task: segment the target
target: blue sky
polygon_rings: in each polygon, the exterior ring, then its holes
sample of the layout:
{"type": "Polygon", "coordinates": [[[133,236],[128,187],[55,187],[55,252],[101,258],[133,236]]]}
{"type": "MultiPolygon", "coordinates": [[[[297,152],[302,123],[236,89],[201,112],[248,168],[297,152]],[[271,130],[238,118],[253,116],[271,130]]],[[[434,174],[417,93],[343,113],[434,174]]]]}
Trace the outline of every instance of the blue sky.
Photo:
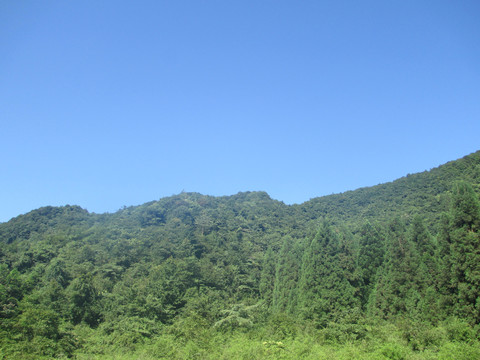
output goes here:
{"type": "Polygon", "coordinates": [[[136,205],[184,191],[215,195],[230,195],[242,191],[262,190],[285,203],[300,203],[316,197],[391,181],[402,176],[429,169],[480,149],[480,1],[246,1],[24,1],[0,1],[0,222],[45,205],[77,204],[94,213],[113,212],[125,205],[136,205]]]}

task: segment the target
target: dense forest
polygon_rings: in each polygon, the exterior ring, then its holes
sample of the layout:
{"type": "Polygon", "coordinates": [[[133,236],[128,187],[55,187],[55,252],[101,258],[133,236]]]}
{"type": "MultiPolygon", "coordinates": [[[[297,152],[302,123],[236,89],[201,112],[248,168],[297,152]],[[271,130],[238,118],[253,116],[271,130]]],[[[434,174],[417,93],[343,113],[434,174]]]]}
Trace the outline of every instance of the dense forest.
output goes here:
{"type": "Polygon", "coordinates": [[[126,207],[112,214],[90,213],[78,206],[43,207],[0,224],[0,359],[72,358],[77,359],[329,359],[480,359],[480,151],[428,171],[410,175],[389,183],[313,199],[300,205],[288,205],[272,199],[264,192],[246,192],[224,197],[215,197],[192,193],[182,193],[138,206],[126,207]]]}

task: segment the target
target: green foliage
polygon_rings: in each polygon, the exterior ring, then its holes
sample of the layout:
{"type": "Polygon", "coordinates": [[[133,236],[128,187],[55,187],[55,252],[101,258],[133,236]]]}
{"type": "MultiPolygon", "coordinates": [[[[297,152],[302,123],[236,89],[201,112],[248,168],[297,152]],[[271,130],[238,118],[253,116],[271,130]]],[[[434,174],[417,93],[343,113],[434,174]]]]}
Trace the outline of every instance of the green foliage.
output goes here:
{"type": "Polygon", "coordinates": [[[265,253],[263,261],[262,268],[261,276],[259,286],[259,291],[261,296],[269,307],[272,304],[273,298],[275,279],[275,268],[276,270],[275,257],[273,251],[270,246],[265,253]]]}
{"type": "Polygon", "coordinates": [[[480,323],[480,210],[478,198],[469,184],[462,182],[454,184],[452,192],[452,205],[450,211],[449,222],[446,226],[443,245],[450,248],[443,251],[443,265],[446,276],[450,275],[449,287],[445,292],[446,296],[450,295],[450,301],[453,305],[457,315],[468,319],[472,323],[480,323]]]}
{"type": "Polygon", "coordinates": [[[321,327],[341,316],[344,312],[359,306],[359,301],[355,296],[356,290],[350,280],[353,279],[354,261],[353,255],[342,239],[338,229],[334,228],[324,221],[317,233],[306,250],[302,262],[302,269],[299,287],[299,309],[303,318],[312,321],[321,327]]]}
{"type": "Polygon", "coordinates": [[[407,350],[403,347],[396,343],[388,343],[383,346],[382,347],[379,352],[382,355],[387,359],[396,360],[405,360],[408,354],[407,350]]]}
{"type": "Polygon", "coordinates": [[[160,332],[160,328],[159,324],[152,320],[133,316],[131,317],[121,317],[112,322],[104,322],[99,328],[99,330],[102,334],[104,338],[104,343],[115,348],[115,346],[125,351],[133,351],[138,347],[142,345],[151,338],[160,332]]]}
{"type": "Polygon", "coordinates": [[[448,340],[456,342],[467,342],[478,337],[474,328],[471,327],[466,321],[456,318],[449,317],[444,321],[443,325],[445,329],[447,334],[448,340]]]}
{"type": "Polygon", "coordinates": [[[286,312],[293,314],[297,310],[298,296],[298,284],[301,274],[301,261],[304,249],[302,243],[296,242],[290,237],[286,236],[284,240],[276,262],[272,301],[272,310],[275,312],[286,312]]]}
{"type": "Polygon", "coordinates": [[[99,306],[100,306],[99,299],[100,297],[93,283],[93,277],[91,273],[86,273],[74,279],[68,288],[66,288],[68,301],[69,311],[71,315],[71,320],[73,324],[78,324],[83,321],[93,327],[97,326],[101,321],[101,316],[99,306]]]}
{"type": "Polygon", "coordinates": [[[23,292],[22,285],[19,272],[16,269],[10,270],[8,268],[5,264],[0,264],[0,318],[8,318],[13,317],[18,314],[18,304],[23,296],[23,292]]]}
{"type": "Polygon", "coordinates": [[[290,338],[294,338],[299,334],[300,330],[297,317],[293,315],[282,312],[274,312],[270,317],[269,315],[268,322],[266,328],[268,331],[266,335],[269,338],[275,340],[284,340],[290,338]]]}
{"type": "Polygon", "coordinates": [[[255,310],[257,310],[260,304],[250,305],[252,306],[247,306],[244,304],[235,304],[232,308],[227,310],[223,310],[221,313],[222,318],[214,324],[214,327],[223,330],[230,331],[238,329],[246,329],[251,328],[254,324],[255,315],[255,310]]]}
{"type": "Polygon", "coordinates": [[[368,221],[360,230],[360,237],[359,252],[357,264],[360,274],[360,293],[362,306],[365,307],[376,281],[378,271],[383,263],[385,250],[384,236],[377,227],[373,226],[368,221]]]}
{"type": "Polygon", "coordinates": [[[471,185],[465,182],[456,182],[452,191],[452,205],[451,209],[453,225],[456,228],[460,229],[464,228],[467,230],[474,230],[479,228],[480,222],[480,207],[478,199],[471,185]]]}
{"type": "Polygon", "coordinates": [[[57,314],[53,311],[48,309],[33,307],[29,306],[23,309],[21,315],[17,318],[16,327],[21,335],[23,340],[30,341],[35,337],[44,337],[49,339],[56,340],[60,337],[59,330],[59,319],[57,314]]]}
{"type": "Polygon", "coordinates": [[[427,274],[423,271],[416,247],[416,244],[409,238],[405,225],[401,219],[397,218],[390,223],[388,229],[386,243],[386,249],[384,261],[382,267],[379,271],[376,285],[369,301],[369,309],[371,313],[386,318],[390,318],[398,315],[415,318],[421,315],[420,309],[423,298],[425,294],[425,281],[427,274]]]}
{"type": "Polygon", "coordinates": [[[477,194],[480,190],[480,156],[479,152],[430,171],[407,176],[394,182],[311,200],[303,204],[289,206],[272,199],[265,192],[246,192],[224,197],[214,197],[191,193],[183,193],[134,207],[124,208],[113,214],[91,214],[77,206],[43,207],[0,225],[0,358],[19,359],[65,358],[146,359],[247,359],[251,358],[280,359],[422,359],[479,358],[478,330],[480,322],[480,208],[477,194]]]}

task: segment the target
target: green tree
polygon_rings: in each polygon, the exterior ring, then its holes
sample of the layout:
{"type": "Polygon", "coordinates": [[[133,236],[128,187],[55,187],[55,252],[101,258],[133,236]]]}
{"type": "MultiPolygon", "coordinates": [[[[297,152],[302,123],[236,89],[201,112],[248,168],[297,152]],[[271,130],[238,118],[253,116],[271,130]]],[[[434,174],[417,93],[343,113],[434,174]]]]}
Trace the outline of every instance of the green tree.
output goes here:
{"type": "Polygon", "coordinates": [[[437,272],[435,257],[436,250],[432,235],[431,235],[426,226],[422,217],[418,215],[414,217],[412,222],[409,228],[409,234],[408,232],[409,241],[413,242],[418,252],[420,262],[424,264],[428,273],[428,277],[429,285],[433,284],[433,280],[437,272]]]}
{"type": "Polygon", "coordinates": [[[56,341],[60,336],[59,328],[60,320],[57,313],[52,310],[37,306],[27,305],[23,310],[21,315],[19,317],[16,325],[24,340],[31,341],[36,336],[48,338],[56,341]]]}
{"type": "Polygon", "coordinates": [[[436,286],[440,295],[438,299],[440,308],[442,312],[442,317],[446,318],[451,312],[456,301],[456,284],[452,275],[452,248],[451,225],[452,223],[450,213],[443,213],[441,221],[440,230],[437,236],[438,245],[435,257],[436,266],[438,270],[438,273],[436,277],[436,286]]]}
{"type": "Polygon", "coordinates": [[[67,286],[71,278],[70,274],[66,270],[66,264],[64,260],[56,258],[50,262],[45,271],[45,276],[46,280],[54,280],[64,288],[67,286]]]}
{"type": "Polygon", "coordinates": [[[441,319],[441,303],[438,290],[438,271],[439,273],[438,263],[435,257],[436,253],[436,249],[431,235],[424,223],[423,218],[417,215],[413,220],[409,227],[407,236],[409,241],[416,252],[417,264],[416,284],[414,284],[421,298],[418,304],[418,313],[420,318],[433,322],[441,319]]]}
{"type": "Polygon", "coordinates": [[[273,292],[275,280],[275,262],[276,258],[274,252],[270,246],[265,253],[262,266],[261,278],[260,279],[259,288],[260,294],[262,298],[267,306],[271,306],[273,297],[273,292]]]}
{"type": "Polygon", "coordinates": [[[456,308],[457,314],[464,317],[473,323],[480,323],[480,231],[480,208],[478,199],[472,188],[468,183],[460,182],[455,185],[452,192],[451,227],[450,233],[451,241],[451,268],[452,278],[456,295],[456,308]]]}
{"type": "Polygon", "coordinates": [[[389,224],[386,241],[386,249],[383,265],[379,272],[375,287],[370,297],[368,307],[371,314],[377,315],[387,318],[398,315],[407,315],[411,317],[418,315],[418,304],[421,299],[421,283],[423,276],[418,273],[418,258],[414,243],[409,240],[404,222],[401,219],[397,218],[389,224]]]}
{"type": "Polygon", "coordinates": [[[294,241],[289,235],[284,240],[280,251],[276,265],[272,307],[275,312],[283,312],[294,313],[297,307],[298,293],[298,282],[300,278],[301,260],[303,253],[303,247],[298,241],[294,241]]]}
{"type": "Polygon", "coordinates": [[[101,321],[101,316],[99,306],[100,306],[99,301],[100,297],[93,283],[93,275],[90,273],[85,273],[73,280],[67,289],[67,293],[72,321],[74,324],[78,324],[83,321],[92,327],[97,326],[101,321]]]}
{"type": "Polygon", "coordinates": [[[15,269],[13,270],[9,270],[7,265],[3,264],[0,264],[0,318],[10,318],[16,316],[18,313],[18,306],[19,302],[23,297],[23,287],[19,272],[15,269]]]}
{"type": "Polygon", "coordinates": [[[362,227],[360,231],[359,252],[357,264],[360,275],[361,285],[360,294],[362,306],[366,306],[368,299],[376,281],[378,269],[379,270],[383,262],[385,250],[385,245],[384,236],[378,228],[367,222],[362,227]]]}
{"type": "Polygon", "coordinates": [[[352,268],[349,262],[345,263],[341,257],[345,254],[340,245],[340,235],[338,229],[334,228],[327,222],[323,223],[305,252],[302,263],[302,271],[299,286],[299,307],[302,317],[313,321],[317,326],[322,327],[339,318],[343,317],[344,313],[358,307],[359,303],[355,295],[357,290],[349,281],[348,271],[352,268]]]}

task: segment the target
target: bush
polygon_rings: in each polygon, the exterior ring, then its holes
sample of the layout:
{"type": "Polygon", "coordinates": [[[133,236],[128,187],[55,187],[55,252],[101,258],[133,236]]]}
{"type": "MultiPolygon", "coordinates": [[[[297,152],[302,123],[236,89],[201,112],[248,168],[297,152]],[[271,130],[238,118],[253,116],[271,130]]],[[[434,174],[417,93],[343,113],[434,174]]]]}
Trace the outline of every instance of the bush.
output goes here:
{"type": "Polygon", "coordinates": [[[476,338],[474,329],[466,322],[456,318],[450,318],[444,322],[444,326],[449,340],[452,341],[465,342],[470,341],[476,338]]]}
{"type": "Polygon", "coordinates": [[[447,335],[445,329],[441,327],[432,327],[432,325],[428,323],[412,321],[407,320],[400,323],[398,328],[402,331],[402,336],[414,351],[422,351],[428,348],[437,348],[446,342],[447,335]]]}
{"type": "Polygon", "coordinates": [[[320,330],[321,339],[326,343],[335,344],[335,343],[342,344],[348,342],[360,340],[365,338],[368,331],[368,327],[366,325],[353,323],[331,323],[325,328],[320,330]]]}
{"type": "Polygon", "coordinates": [[[123,317],[114,322],[103,323],[99,329],[105,334],[105,343],[131,351],[135,350],[138,345],[144,343],[146,339],[150,338],[159,332],[159,328],[155,321],[137,317],[123,317]]]}
{"type": "Polygon", "coordinates": [[[407,349],[396,343],[388,343],[384,345],[379,349],[379,353],[385,357],[385,358],[393,360],[402,360],[406,359],[408,353],[407,349]]]}
{"type": "Polygon", "coordinates": [[[478,343],[470,345],[465,343],[461,343],[449,342],[443,346],[440,350],[438,354],[438,360],[449,360],[453,359],[458,360],[467,360],[480,359],[480,347],[478,343]]]}
{"type": "Polygon", "coordinates": [[[280,340],[288,338],[296,338],[298,331],[298,326],[297,322],[295,318],[285,313],[274,313],[269,319],[267,325],[268,332],[267,332],[266,336],[271,339],[280,340]]]}

